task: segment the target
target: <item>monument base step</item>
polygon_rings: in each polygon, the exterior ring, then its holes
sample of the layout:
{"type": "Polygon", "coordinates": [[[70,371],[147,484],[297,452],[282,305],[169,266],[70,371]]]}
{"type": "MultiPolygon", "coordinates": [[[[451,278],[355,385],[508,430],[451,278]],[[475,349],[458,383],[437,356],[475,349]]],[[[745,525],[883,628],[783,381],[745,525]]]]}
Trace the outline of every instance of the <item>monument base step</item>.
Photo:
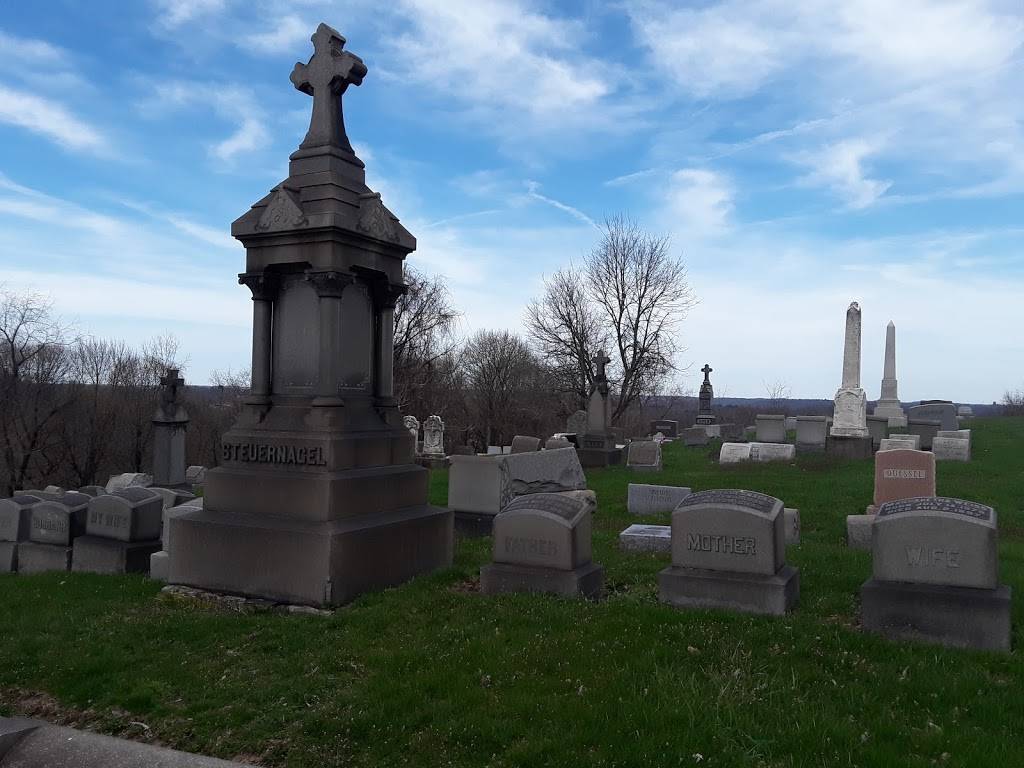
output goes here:
{"type": "Polygon", "coordinates": [[[12,573],[18,571],[18,542],[0,542],[0,573],[12,573]]]}
{"type": "Polygon", "coordinates": [[[480,538],[492,535],[495,514],[490,513],[464,512],[456,510],[454,514],[454,527],[456,535],[465,538],[480,538]]]}
{"type": "Polygon", "coordinates": [[[844,437],[831,435],[827,441],[826,452],[831,455],[841,458],[850,459],[870,459],[873,455],[873,442],[870,435],[863,437],[844,437]]]}
{"type": "Polygon", "coordinates": [[[776,574],[769,576],[758,574],[728,572],[670,566],[658,573],[659,599],[664,603],[683,608],[718,608],[749,613],[773,615],[783,615],[795,606],[799,599],[799,570],[786,564],[776,574]]]}
{"type": "Polygon", "coordinates": [[[596,599],[600,597],[603,586],[604,569],[601,565],[591,563],[569,571],[502,563],[492,563],[482,567],[480,572],[481,590],[484,594],[526,593],[545,593],[568,597],[578,597],[596,599]]]}
{"type": "Polygon", "coordinates": [[[74,539],[71,570],[78,572],[86,572],[106,574],[149,573],[150,555],[162,549],[161,539],[132,542],[127,542],[86,535],[74,539]]]}
{"type": "Polygon", "coordinates": [[[797,454],[816,453],[822,453],[826,451],[826,443],[806,443],[796,442],[795,445],[797,454]]]}
{"type": "Polygon", "coordinates": [[[70,571],[72,563],[72,548],[60,545],[44,544],[33,542],[21,542],[18,546],[18,573],[27,574],[55,571],[70,571]]]}
{"type": "Polygon", "coordinates": [[[601,449],[597,448],[578,448],[577,452],[580,463],[585,468],[608,467],[606,466],[618,465],[622,463],[622,449],[616,448],[601,449]]]}
{"type": "Polygon", "coordinates": [[[373,513],[324,522],[220,512],[206,508],[174,518],[174,555],[170,565],[169,582],[212,591],[263,598],[285,603],[319,606],[345,605],[364,593],[399,585],[414,577],[451,566],[453,555],[453,515],[450,509],[421,505],[384,513],[373,513]]]}
{"type": "Polygon", "coordinates": [[[1009,651],[1011,646],[1011,587],[1004,585],[987,589],[904,583],[870,579],[861,586],[861,616],[864,629],[892,639],[917,640],[949,646],[986,650],[1009,651]]]}

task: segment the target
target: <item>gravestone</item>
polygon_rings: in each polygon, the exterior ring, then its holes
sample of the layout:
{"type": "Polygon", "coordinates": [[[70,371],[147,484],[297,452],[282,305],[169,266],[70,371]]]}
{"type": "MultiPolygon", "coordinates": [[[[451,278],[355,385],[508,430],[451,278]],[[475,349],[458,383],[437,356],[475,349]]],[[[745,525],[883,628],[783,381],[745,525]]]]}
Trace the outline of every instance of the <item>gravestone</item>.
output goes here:
{"type": "Polygon", "coordinates": [[[797,416],[796,421],[796,452],[822,452],[826,448],[828,429],[827,417],[821,416],[797,416]]]}
{"type": "Polygon", "coordinates": [[[461,534],[469,536],[488,535],[492,529],[494,517],[517,496],[539,493],[553,493],[586,490],[586,478],[574,447],[536,452],[490,456],[452,456],[448,487],[448,507],[454,512],[457,528],[461,534]]]}
{"type": "Polygon", "coordinates": [[[900,449],[920,450],[920,437],[916,435],[904,437],[892,437],[881,440],[879,446],[879,452],[900,449]]]}
{"type": "Polygon", "coordinates": [[[656,441],[635,440],[628,443],[627,466],[632,470],[642,472],[660,472],[662,468],[662,451],[661,444],[656,441]]]}
{"type": "Polygon", "coordinates": [[[982,504],[944,497],[927,497],[888,502],[880,508],[872,533],[872,577],[861,586],[862,624],[866,630],[894,638],[922,640],[950,646],[1009,651],[1011,639],[1011,589],[998,583],[997,523],[995,510],[982,504]]]}
{"type": "Polygon", "coordinates": [[[541,439],[531,436],[517,435],[512,439],[511,454],[534,452],[541,450],[541,439]]]}
{"type": "Polygon", "coordinates": [[[153,492],[161,497],[164,509],[166,509],[180,505],[196,496],[192,493],[179,488],[172,489],[155,486],[151,486],[146,489],[153,492]]]}
{"type": "MultiPolygon", "coordinates": [[[[345,50],[345,38],[323,23],[311,37],[314,53],[307,63],[296,63],[290,79],[297,89],[313,97],[312,117],[305,139],[290,157],[288,177],[232,224],[232,233],[246,248],[246,270],[239,278],[253,296],[252,385],[234,426],[222,437],[220,466],[207,471],[204,509],[176,520],[177,549],[170,563],[170,583],[291,603],[335,606],[350,602],[361,594],[404,583],[415,576],[451,566],[453,550],[452,513],[428,503],[429,471],[418,464],[393,391],[394,307],[405,290],[402,264],[417,242],[365,182],[365,168],[346,135],[341,102],[349,86],[360,85],[368,71],[362,59],[345,50]]],[[[443,448],[424,433],[425,450],[443,448]]]]}
{"type": "Polygon", "coordinates": [[[932,440],[932,451],[936,459],[940,461],[950,461],[969,462],[971,459],[971,443],[969,439],[951,437],[937,436],[932,440]]]}
{"type": "Polygon", "coordinates": [[[591,562],[591,516],[584,503],[558,495],[542,493],[517,498],[507,505],[494,519],[493,562],[481,568],[480,579],[481,591],[486,594],[517,592],[544,592],[569,597],[599,597],[603,583],[603,568],[591,562]]]}
{"type": "Polygon", "coordinates": [[[422,454],[430,456],[442,456],[445,454],[444,445],[444,424],[440,417],[436,415],[432,415],[425,420],[423,424],[423,441],[422,454]]]}
{"type": "Polygon", "coordinates": [[[958,429],[956,430],[939,430],[936,435],[937,437],[954,438],[966,440],[970,441],[972,433],[972,429],[958,429]]]}
{"type": "Polygon", "coordinates": [[[724,440],[729,441],[738,441],[743,439],[744,435],[744,430],[741,425],[733,423],[723,423],[723,424],[705,427],[709,437],[719,437],[724,440]]]}
{"type": "Polygon", "coordinates": [[[880,446],[882,440],[888,438],[888,431],[889,421],[888,417],[882,416],[870,415],[866,417],[867,426],[872,442],[873,447],[876,451],[880,446]]]}
{"type": "Polygon", "coordinates": [[[206,471],[206,467],[199,465],[191,465],[186,468],[185,479],[186,484],[195,488],[195,486],[201,486],[205,483],[206,471]]]}
{"type": "Polygon", "coordinates": [[[565,437],[557,436],[553,436],[546,441],[544,447],[545,450],[554,450],[564,448],[570,448],[574,447],[571,441],[565,437]]]}
{"type": "Polygon", "coordinates": [[[791,461],[795,459],[795,445],[789,444],[763,443],[753,442],[749,443],[723,443],[720,453],[719,464],[726,464],[737,463],[745,461],[765,462],[782,461],[791,461]]]}
{"type": "Polygon", "coordinates": [[[722,444],[720,451],[719,462],[722,465],[731,464],[749,461],[751,457],[751,443],[733,443],[727,442],[722,444]]]}
{"type": "Polygon", "coordinates": [[[685,446],[706,446],[710,440],[705,427],[697,426],[698,427],[687,428],[682,431],[682,438],[685,446]]]}
{"type": "Polygon", "coordinates": [[[106,493],[111,493],[131,487],[147,487],[153,484],[153,479],[152,475],[141,473],[124,473],[119,475],[111,476],[105,488],[106,493]]]}
{"type": "Polygon", "coordinates": [[[834,421],[829,433],[831,438],[826,446],[826,451],[834,455],[845,458],[869,458],[872,452],[872,444],[866,421],[866,395],[860,384],[862,315],[859,304],[853,301],[847,310],[846,319],[842,381],[834,400],[834,421]]]}
{"type": "Polygon", "coordinates": [[[154,432],[153,455],[153,482],[167,487],[185,484],[186,461],[185,456],[185,439],[189,418],[181,401],[181,393],[185,383],[180,376],[178,368],[170,368],[160,380],[161,387],[159,404],[152,420],[154,432]]]}
{"type": "Polygon", "coordinates": [[[691,488],[674,486],[654,485],[629,483],[627,493],[627,509],[630,514],[639,515],[645,515],[667,513],[672,512],[680,502],[691,494],[691,488]]]}
{"type": "Polygon", "coordinates": [[[28,540],[31,527],[31,513],[33,508],[42,501],[39,497],[30,495],[21,494],[5,499],[0,499],[0,541],[7,542],[18,542],[28,540]]]}
{"type": "Polygon", "coordinates": [[[413,441],[414,450],[419,450],[419,433],[420,425],[418,419],[414,416],[408,415],[403,417],[403,425],[412,437],[413,441]]]}
{"type": "Polygon", "coordinates": [[[958,426],[956,406],[952,402],[944,401],[923,401],[918,405],[910,407],[907,411],[908,422],[933,421],[940,422],[939,430],[956,430],[958,426]]]}
{"type": "Polygon", "coordinates": [[[868,505],[864,515],[848,515],[847,520],[847,544],[850,549],[870,549],[872,532],[878,509],[881,505],[890,501],[917,497],[936,496],[936,474],[935,455],[929,452],[902,448],[882,450],[875,454],[874,487],[872,504],[868,505]]]}
{"type": "Polygon", "coordinates": [[[925,450],[931,450],[932,446],[932,441],[942,427],[942,422],[938,420],[923,420],[908,416],[907,432],[912,435],[920,436],[921,448],[925,450]]]}
{"type": "Polygon", "coordinates": [[[654,525],[632,524],[619,534],[619,548],[628,552],[662,552],[667,553],[671,551],[671,526],[661,525],[654,525]]]}
{"type": "Polygon", "coordinates": [[[887,324],[883,373],[880,397],[874,408],[873,416],[887,419],[887,426],[894,427],[904,427],[906,423],[906,417],[898,396],[898,382],[896,377],[895,324],[891,321],[887,324]]]}
{"type": "Polygon", "coordinates": [[[587,420],[585,432],[577,437],[577,443],[580,461],[584,467],[600,467],[620,464],[622,460],[622,451],[617,447],[615,436],[611,429],[610,409],[608,397],[609,389],[606,372],[606,365],[612,361],[602,349],[593,359],[594,367],[594,381],[589,400],[587,411],[587,420]]]}
{"type": "Polygon", "coordinates": [[[50,501],[43,501],[32,508],[30,525],[29,540],[41,544],[69,547],[75,537],[85,534],[88,507],[91,497],[78,493],[67,493],[60,502],[50,501]]]}
{"type": "Polygon", "coordinates": [[[585,434],[587,429],[587,411],[583,410],[577,410],[567,419],[566,432],[570,434],[574,434],[581,436],[585,434]]]}
{"type": "Polygon", "coordinates": [[[144,488],[128,488],[114,493],[93,498],[89,501],[86,522],[86,531],[87,535],[127,542],[159,539],[161,530],[164,505],[162,497],[150,489],[144,488]]]}
{"type": "Polygon", "coordinates": [[[698,405],[698,412],[695,423],[697,425],[708,425],[712,424],[716,421],[716,417],[713,411],[713,387],[710,381],[709,376],[713,370],[707,362],[701,371],[704,375],[704,380],[699,390],[698,405]]]}
{"type": "Polygon", "coordinates": [[[674,439],[679,436],[679,430],[678,421],[663,419],[650,422],[650,434],[653,435],[660,432],[667,438],[674,439]]]}
{"type": "Polygon", "coordinates": [[[960,405],[957,409],[957,414],[958,420],[963,419],[968,419],[973,417],[973,408],[968,405],[960,405]]]}
{"type": "Polygon", "coordinates": [[[772,443],[786,443],[786,437],[785,416],[781,415],[768,415],[760,414],[755,417],[756,439],[759,442],[772,443]]]}
{"type": "Polygon", "coordinates": [[[739,490],[711,490],[692,494],[681,502],[672,514],[672,565],[659,573],[659,599],[676,607],[714,607],[761,614],[782,615],[795,605],[799,596],[799,572],[785,563],[785,539],[783,506],[781,500],[755,492],[739,490]]]}

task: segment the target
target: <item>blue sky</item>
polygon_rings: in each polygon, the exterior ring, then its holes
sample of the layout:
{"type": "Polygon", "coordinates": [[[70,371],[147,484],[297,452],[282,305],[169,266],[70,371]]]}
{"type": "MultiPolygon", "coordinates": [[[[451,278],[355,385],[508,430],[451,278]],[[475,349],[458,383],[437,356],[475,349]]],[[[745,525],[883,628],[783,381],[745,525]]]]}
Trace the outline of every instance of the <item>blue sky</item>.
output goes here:
{"type": "Polygon", "coordinates": [[[886,322],[896,322],[900,396],[987,403],[1024,384],[1024,11],[1020,0],[743,0],[684,4],[634,0],[563,3],[522,0],[398,0],[394,2],[294,0],[154,0],[0,4],[0,263],[6,285],[49,293],[59,313],[90,333],[137,342],[172,331],[189,357],[187,377],[204,382],[211,371],[248,365],[250,303],[234,277],[243,267],[243,251],[229,236],[229,223],[286,176],[287,158],[307,129],[310,100],[287,81],[293,63],[311,55],[309,36],[321,20],[336,27],[370,72],[345,98],[348,132],[368,170],[368,182],[420,241],[410,263],[446,277],[462,316],[461,332],[520,325],[524,304],[538,292],[542,277],[591,249],[602,217],[624,211],[673,240],[701,302],[683,325],[682,388],[695,391],[703,362],[711,361],[718,395],[765,396],[766,383],[785,382],[800,397],[832,397],[840,381],[845,307],[856,299],[864,310],[863,386],[877,398],[886,322]]]}

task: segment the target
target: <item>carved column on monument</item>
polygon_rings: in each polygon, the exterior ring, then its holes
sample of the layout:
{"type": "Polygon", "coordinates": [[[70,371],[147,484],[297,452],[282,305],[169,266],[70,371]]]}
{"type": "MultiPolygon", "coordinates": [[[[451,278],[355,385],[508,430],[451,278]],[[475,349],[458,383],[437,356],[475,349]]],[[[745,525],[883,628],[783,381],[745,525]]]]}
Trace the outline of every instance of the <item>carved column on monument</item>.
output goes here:
{"type": "Polygon", "coordinates": [[[317,395],[313,402],[313,406],[336,406],[345,404],[340,394],[341,373],[343,321],[342,316],[342,300],[345,289],[355,281],[352,275],[336,271],[307,271],[305,277],[313,285],[319,299],[319,358],[317,395]]]}
{"type": "Polygon", "coordinates": [[[241,273],[238,278],[240,284],[246,285],[252,291],[253,312],[251,387],[250,394],[245,401],[254,404],[264,404],[270,402],[272,371],[272,332],[273,304],[277,290],[277,280],[275,275],[265,272],[241,273]]]}
{"type": "Polygon", "coordinates": [[[408,291],[408,286],[402,283],[391,284],[384,275],[380,274],[372,283],[375,320],[374,367],[375,397],[377,406],[381,408],[392,408],[397,406],[394,397],[394,375],[393,371],[394,359],[394,314],[398,299],[408,291]]]}
{"type": "Polygon", "coordinates": [[[868,436],[866,416],[866,396],[860,385],[860,368],[862,319],[861,310],[857,302],[851,302],[846,315],[842,384],[835,397],[834,420],[830,433],[833,437],[848,438],[863,438],[868,436]]]}
{"type": "Polygon", "coordinates": [[[874,415],[888,418],[890,427],[906,427],[906,417],[898,396],[898,385],[896,374],[895,325],[891,320],[887,325],[883,376],[881,384],[880,397],[874,409],[874,415]]]}

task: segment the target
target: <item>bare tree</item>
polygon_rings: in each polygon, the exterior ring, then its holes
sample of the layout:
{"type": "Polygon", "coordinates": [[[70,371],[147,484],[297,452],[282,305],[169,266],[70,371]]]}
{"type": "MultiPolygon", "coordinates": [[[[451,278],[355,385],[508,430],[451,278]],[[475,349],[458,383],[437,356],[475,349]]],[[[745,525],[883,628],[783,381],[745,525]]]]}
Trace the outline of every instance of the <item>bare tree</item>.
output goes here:
{"type": "Polygon", "coordinates": [[[586,279],[582,271],[573,265],[545,279],[542,297],[531,300],[526,310],[525,324],[530,340],[540,359],[548,368],[553,386],[560,392],[572,396],[567,410],[575,410],[585,404],[593,384],[592,358],[609,342],[609,333],[603,329],[594,303],[588,295],[586,279]]]}
{"type": "Polygon", "coordinates": [[[456,344],[453,338],[454,327],[459,314],[452,306],[449,292],[443,278],[430,276],[406,266],[404,279],[409,290],[396,303],[394,342],[394,375],[395,395],[402,410],[419,407],[423,412],[440,410],[435,402],[423,402],[424,389],[433,389],[443,359],[454,351],[456,344]]]}
{"type": "Polygon", "coordinates": [[[1017,390],[1015,391],[1007,390],[1002,399],[1003,415],[1016,416],[1024,415],[1024,390],[1017,390]]]}
{"type": "Polygon", "coordinates": [[[507,331],[479,331],[465,344],[460,357],[466,376],[467,398],[469,409],[485,442],[490,445],[495,438],[510,438],[509,430],[520,420],[527,393],[534,389],[539,366],[523,340],[507,331]]]}
{"type": "Polygon", "coordinates": [[[778,379],[771,381],[763,381],[763,385],[768,399],[771,401],[770,404],[771,411],[775,414],[786,415],[788,408],[787,402],[791,395],[791,387],[787,382],[778,379]]]}
{"type": "Polygon", "coordinates": [[[612,413],[614,422],[644,394],[656,393],[675,369],[675,356],[681,350],[676,335],[677,328],[688,312],[697,302],[682,261],[671,256],[669,238],[648,234],[633,220],[619,214],[604,221],[601,241],[584,260],[584,272],[588,294],[610,336],[617,394],[612,413]]]}

